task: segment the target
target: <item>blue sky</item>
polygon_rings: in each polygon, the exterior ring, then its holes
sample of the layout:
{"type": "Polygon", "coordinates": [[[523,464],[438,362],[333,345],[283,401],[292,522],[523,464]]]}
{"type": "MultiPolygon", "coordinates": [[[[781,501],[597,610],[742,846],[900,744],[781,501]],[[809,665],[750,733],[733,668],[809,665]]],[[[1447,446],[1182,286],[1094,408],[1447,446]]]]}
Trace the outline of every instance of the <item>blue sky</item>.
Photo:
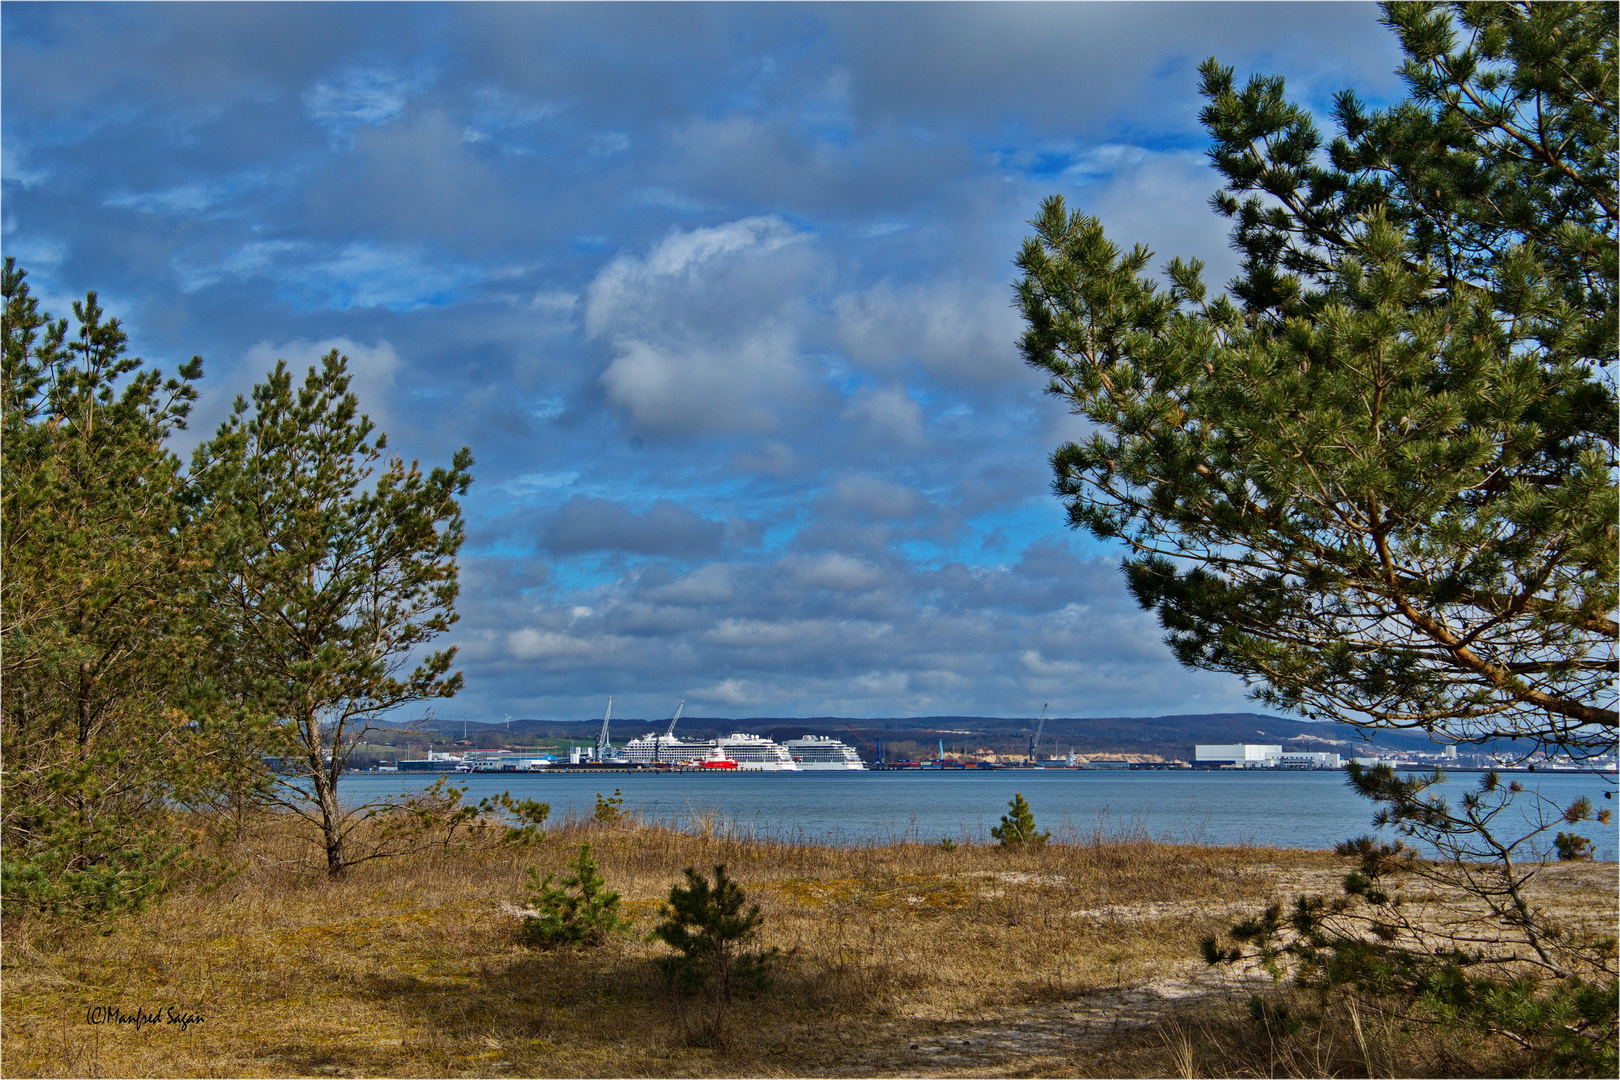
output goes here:
{"type": "Polygon", "coordinates": [[[1045,456],[1080,429],[1017,356],[1012,259],[1042,198],[1054,192],[1101,218],[1115,242],[1206,259],[1217,282],[1235,270],[1203,154],[1195,67],[1211,54],[1240,71],[1285,74],[1294,96],[1322,113],[1344,86],[1375,103],[1399,96],[1397,47],[1370,4],[588,5],[584,4],[32,4],[7,1],[3,18],[3,243],[53,313],[91,288],[126,325],[134,351],[166,370],[201,353],[207,377],[184,452],[280,357],[302,367],[334,346],[349,355],[362,405],[404,455],[439,464],[463,444],[477,457],[456,627],[466,690],[440,716],[585,718],[616,694],[615,714],[736,716],[986,714],[1143,715],[1247,708],[1237,679],[1180,669],[1124,588],[1114,551],[1064,527],[1045,456]]]}

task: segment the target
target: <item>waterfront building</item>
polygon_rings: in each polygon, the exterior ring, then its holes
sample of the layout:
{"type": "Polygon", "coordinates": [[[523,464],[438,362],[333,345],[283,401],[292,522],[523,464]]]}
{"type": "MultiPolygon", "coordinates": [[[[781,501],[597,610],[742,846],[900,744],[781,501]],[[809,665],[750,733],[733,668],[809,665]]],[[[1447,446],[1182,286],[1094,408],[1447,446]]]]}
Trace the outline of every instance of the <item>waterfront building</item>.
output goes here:
{"type": "Polygon", "coordinates": [[[1340,769],[1343,765],[1343,758],[1337,753],[1288,751],[1281,754],[1280,767],[1288,769],[1340,769]]]}
{"type": "Polygon", "coordinates": [[[1210,767],[1229,766],[1241,768],[1276,768],[1282,764],[1283,750],[1280,745],[1248,744],[1196,744],[1195,749],[1195,765],[1210,767]]]}

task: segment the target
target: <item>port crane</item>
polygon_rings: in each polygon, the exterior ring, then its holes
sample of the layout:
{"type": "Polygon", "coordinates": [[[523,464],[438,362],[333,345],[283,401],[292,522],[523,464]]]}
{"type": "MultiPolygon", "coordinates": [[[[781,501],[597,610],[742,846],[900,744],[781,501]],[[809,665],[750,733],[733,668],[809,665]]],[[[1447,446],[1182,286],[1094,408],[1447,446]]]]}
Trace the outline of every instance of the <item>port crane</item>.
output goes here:
{"type": "Polygon", "coordinates": [[[612,699],[610,694],[605,712],[601,730],[596,743],[596,757],[598,761],[605,761],[610,755],[612,749],[609,734],[609,720],[611,715],[612,699]]]}
{"type": "Polygon", "coordinates": [[[857,739],[874,753],[874,764],[883,764],[883,751],[880,743],[876,746],[859,733],[851,724],[845,723],[844,725],[857,739]]]}
{"type": "Polygon", "coordinates": [[[1036,753],[1043,729],[1047,711],[1047,704],[1043,704],[1043,710],[1036,730],[1029,740],[1027,756],[1028,762],[1033,765],[1036,761],[1036,753]]]}
{"type": "Polygon", "coordinates": [[[684,698],[679,704],[667,728],[663,740],[654,740],[654,762],[660,762],[660,753],[663,742],[673,741],[673,732],[684,708],[684,698]]]}

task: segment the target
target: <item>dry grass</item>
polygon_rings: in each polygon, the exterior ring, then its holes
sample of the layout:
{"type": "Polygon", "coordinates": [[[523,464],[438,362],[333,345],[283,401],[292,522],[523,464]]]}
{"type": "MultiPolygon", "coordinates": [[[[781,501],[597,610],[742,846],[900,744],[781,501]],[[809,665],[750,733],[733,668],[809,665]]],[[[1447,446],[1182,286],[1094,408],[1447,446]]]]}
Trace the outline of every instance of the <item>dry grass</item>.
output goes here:
{"type": "MultiPolygon", "coordinates": [[[[1196,942],[1266,902],[1336,881],[1340,862],[1326,853],[1162,845],[1139,835],[1097,836],[1035,852],[903,844],[838,849],[741,837],[709,820],[693,832],[569,823],[536,846],[427,855],[366,864],[338,883],[289,868],[298,843],[278,822],[263,827],[250,845],[266,857],[213,889],[200,882],[148,913],[99,929],[62,930],[12,919],[6,927],[0,1066],[6,1076],[207,1076],[1164,1075],[1432,1073],[1447,1060],[1381,1028],[1377,1016],[1318,1030],[1315,1048],[1258,1037],[1242,1006],[1257,984],[1203,969],[1196,942]],[[765,943],[780,950],[773,990],[735,1003],[725,1045],[696,1047],[683,1033],[643,935],[683,867],[724,863],[765,913],[765,943]],[[640,933],[597,950],[534,953],[516,940],[526,865],[559,872],[579,840],[589,840],[610,886],[620,891],[640,933]],[[193,1026],[89,1024],[94,1006],[201,1013],[193,1026]]],[[[1553,867],[1548,894],[1613,921],[1615,866],[1553,867]]],[[[1477,1055],[1450,1072],[1490,1069],[1477,1055]]]]}

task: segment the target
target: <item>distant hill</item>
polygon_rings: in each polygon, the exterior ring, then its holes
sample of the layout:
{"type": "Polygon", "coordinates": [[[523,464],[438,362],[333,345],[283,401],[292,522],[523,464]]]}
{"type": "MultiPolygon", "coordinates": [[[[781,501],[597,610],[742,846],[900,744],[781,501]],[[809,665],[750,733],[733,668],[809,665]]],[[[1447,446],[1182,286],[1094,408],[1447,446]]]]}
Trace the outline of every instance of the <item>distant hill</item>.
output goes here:
{"type": "MultiPolygon", "coordinates": [[[[1191,761],[1195,743],[1277,743],[1291,749],[1334,751],[1350,754],[1372,747],[1396,751],[1431,750],[1436,746],[1424,733],[1381,731],[1368,738],[1351,725],[1303,721],[1256,713],[1220,713],[1140,717],[1048,717],[1040,745],[1043,753],[1147,753],[1191,761]]],[[[699,738],[742,731],[782,740],[808,734],[828,735],[858,744],[849,727],[867,741],[913,741],[929,748],[942,739],[948,747],[1009,752],[1024,748],[1038,719],[962,716],[931,716],[902,718],[782,717],[682,717],[676,734],[699,738]]],[[[428,731],[459,739],[464,729],[471,736],[489,733],[517,738],[593,740],[600,728],[600,718],[571,721],[513,719],[509,724],[440,719],[423,724],[428,731]]],[[[663,731],[669,719],[614,718],[609,729],[616,745],[651,731],[663,731]]]]}

